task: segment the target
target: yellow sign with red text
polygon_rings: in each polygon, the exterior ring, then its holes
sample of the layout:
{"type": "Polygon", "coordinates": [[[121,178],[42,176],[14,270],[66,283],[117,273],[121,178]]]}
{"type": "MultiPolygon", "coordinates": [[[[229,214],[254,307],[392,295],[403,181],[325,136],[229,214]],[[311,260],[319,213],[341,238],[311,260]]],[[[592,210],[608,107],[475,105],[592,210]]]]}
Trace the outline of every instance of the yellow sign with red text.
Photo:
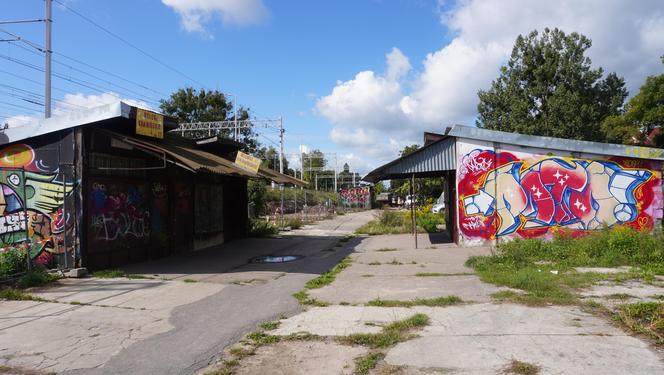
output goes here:
{"type": "Polygon", "coordinates": [[[236,157],[235,164],[244,169],[252,172],[256,174],[260,166],[261,160],[245,153],[238,151],[236,157]]]}
{"type": "Polygon", "coordinates": [[[152,112],[138,108],[136,114],[136,134],[151,137],[162,139],[164,138],[164,119],[163,115],[152,112]]]}

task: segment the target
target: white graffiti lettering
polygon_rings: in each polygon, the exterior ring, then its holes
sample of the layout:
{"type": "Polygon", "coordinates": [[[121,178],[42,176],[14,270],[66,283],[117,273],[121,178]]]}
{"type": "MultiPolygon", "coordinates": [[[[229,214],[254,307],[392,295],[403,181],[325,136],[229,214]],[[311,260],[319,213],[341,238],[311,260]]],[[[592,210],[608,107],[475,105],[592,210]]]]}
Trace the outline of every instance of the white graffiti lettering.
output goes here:
{"type": "Polygon", "coordinates": [[[465,217],[463,224],[462,222],[462,226],[466,229],[470,230],[474,230],[481,229],[485,227],[485,224],[482,217],[476,216],[465,217]]]}
{"type": "Polygon", "coordinates": [[[17,232],[26,230],[25,219],[25,214],[21,212],[2,216],[0,216],[0,234],[4,234],[17,232]]]}

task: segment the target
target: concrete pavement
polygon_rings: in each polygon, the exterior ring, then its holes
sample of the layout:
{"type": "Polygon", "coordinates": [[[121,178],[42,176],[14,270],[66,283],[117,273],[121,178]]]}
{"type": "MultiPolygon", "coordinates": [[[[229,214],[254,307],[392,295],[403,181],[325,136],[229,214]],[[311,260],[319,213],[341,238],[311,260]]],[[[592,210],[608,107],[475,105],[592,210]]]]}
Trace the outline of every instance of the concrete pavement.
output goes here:
{"type": "Polygon", "coordinates": [[[372,212],[362,212],[337,217],[287,234],[282,238],[237,240],[221,247],[126,267],[128,273],[144,275],[155,279],[95,279],[67,280],[32,293],[55,302],[7,301],[0,304],[0,365],[22,370],[76,374],[191,374],[213,362],[223,350],[261,322],[300,311],[300,306],[291,295],[302,288],[306,281],[330,268],[351,251],[350,245],[337,247],[338,240],[372,218],[372,212]],[[292,254],[305,256],[302,260],[281,264],[248,264],[250,257],[267,254],[280,255],[292,254]]]}
{"type": "MultiPolygon", "coordinates": [[[[663,354],[647,342],[624,331],[602,316],[594,315],[578,306],[533,307],[492,301],[491,293],[502,289],[482,282],[463,264],[469,256],[491,253],[489,248],[464,248],[442,243],[426,236],[420,236],[420,249],[414,250],[412,237],[404,235],[365,237],[355,246],[351,265],[339,273],[331,284],[321,288],[308,290],[310,296],[332,305],[314,308],[280,321],[280,325],[268,334],[285,337],[294,334],[317,334],[312,342],[337,343],[337,338],[360,333],[377,334],[388,324],[421,313],[430,317],[429,325],[415,332],[415,336],[385,349],[373,349],[357,346],[331,347],[320,344],[305,346],[300,341],[284,340],[275,345],[260,346],[254,355],[241,360],[233,369],[240,373],[271,374],[300,373],[298,368],[310,368],[325,358],[327,367],[318,369],[317,374],[336,374],[353,372],[356,360],[372,352],[381,351],[385,356],[369,374],[503,374],[513,360],[529,363],[539,367],[539,374],[664,374],[663,354]],[[448,306],[379,307],[366,304],[376,298],[409,301],[415,298],[451,296],[462,297],[464,303],[448,306]],[[306,357],[293,355],[298,350],[308,350],[306,357]],[[349,351],[363,349],[351,360],[349,351]],[[283,357],[290,361],[273,359],[283,357]]],[[[643,293],[661,295],[664,288],[651,284],[643,293]]],[[[604,292],[601,285],[590,289],[588,293],[599,294],[604,292]]],[[[636,288],[626,284],[632,293],[636,294],[636,288]]],[[[227,353],[226,359],[232,359],[231,353],[227,353]]]]}

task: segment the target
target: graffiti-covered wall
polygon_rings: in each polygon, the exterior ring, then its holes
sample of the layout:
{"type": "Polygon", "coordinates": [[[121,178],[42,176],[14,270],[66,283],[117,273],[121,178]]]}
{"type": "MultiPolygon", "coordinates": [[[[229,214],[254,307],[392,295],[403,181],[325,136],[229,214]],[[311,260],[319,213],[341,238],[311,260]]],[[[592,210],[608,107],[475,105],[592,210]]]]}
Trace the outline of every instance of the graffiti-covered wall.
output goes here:
{"type": "Polygon", "coordinates": [[[352,187],[340,190],[341,201],[344,206],[355,207],[360,207],[369,208],[371,204],[371,192],[369,187],[352,187]]]}
{"type": "Polygon", "coordinates": [[[524,150],[505,146],[496,150],[490,143],[457,141],[457,162],[458,228],[461,242],[476,243],[505,238],[551,237],[552,233],[561,228],[582,233],[608,226],[624,224],[639,229],[651,230],[662,218],[662,197],[661,162],[638,159],[584,155],[573,156],[550,150],[524,150]]]}
{"type": "Polygon", "coordinates": [[[35,263],[53,267],[66,264],[65,256],[69,256],[69,261],[73,262],[77,246],[75,234],[79,206],[75,201],[74,191],[78,185],[74,171],[74,144],[72,131],[64,134],[57,133],[31,139],[29,142],[12,144],[0,148],[0,186],[2,190],[0,197],[0,251],[17,251],[25,248],[35,263]]]}

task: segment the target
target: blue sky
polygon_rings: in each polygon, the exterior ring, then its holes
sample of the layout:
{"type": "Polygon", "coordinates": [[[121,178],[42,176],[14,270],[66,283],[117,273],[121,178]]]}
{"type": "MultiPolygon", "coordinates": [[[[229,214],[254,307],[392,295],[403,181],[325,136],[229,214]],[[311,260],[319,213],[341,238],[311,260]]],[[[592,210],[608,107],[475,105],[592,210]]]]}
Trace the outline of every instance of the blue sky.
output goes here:
{"type": "MultiPolygon", "coordinates": [[[[487,87],[508,55],[516,35],[547,26],[558,26],[567,31],[580,31],[595,41],[590,53],[594,63],[625,77],[632,92],[636,90],[647,75],[663,72],[658,57],[664,53],[664,6],[658,1],[641,1],[636,6],[627,1],[563,1],[558,4],[527,0],[442,2],[434,0],[345,0],[323,1],[301,0],[128,0],[118,1],[60,0],[204,85],[237,95],[239,105],[249,106],[258,118],[283,116],[286,129],[287,152],[296,153],[300,145],[338,153],[340,162],[347,161],[362,173],[394,156],[406,144],[420,140],[422,130],[440,131],[453,123],[473,124],[477,90],[487,87]]],[[[53,12],[53,50],[152,88],[158,94],[109,77],[56,54],[53,58],[109,80],[105,83],[69,67],[54,63],[55,72],[96,83],[98,91],[79,86],[54,78],[54,97],[72,104],[59,104],[61,110],[99,104],[110,97],[101,93],[111,90],[124,98],[143,100],[155,108],[153,101],[185,85],[198,86],[107,35],[56,3],[53,12]]],[[[15,77],[5,72],[42,82],[44,74],[0,58],[0,83],[37,93],[43,90],[39,84],[15,77]]],[[[15,97],[30,95],[2,85],[0,89],[0,118],[15,115],[38,115],[39,107],[15,97]]],[[[42,18],[43,0],[3,0],[1,19],[42,18]]],[[[0,54],[42,67],[42,58],[11,43],[1,43],[0,54]]],[[[40,24],[0,25],[4,29],[43,45],[43,31],[40,24]]],[[[277,136],[266,133],[274,141],[277,136]]]]}

